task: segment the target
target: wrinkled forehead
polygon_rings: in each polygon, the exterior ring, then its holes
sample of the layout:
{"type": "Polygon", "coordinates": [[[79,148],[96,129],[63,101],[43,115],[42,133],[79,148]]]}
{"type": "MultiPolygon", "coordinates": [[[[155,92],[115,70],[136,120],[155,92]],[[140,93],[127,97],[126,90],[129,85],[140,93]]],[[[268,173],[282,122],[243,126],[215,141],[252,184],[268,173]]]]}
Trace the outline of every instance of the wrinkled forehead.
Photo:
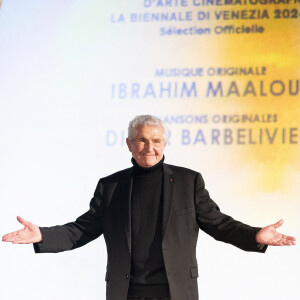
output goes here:
{"type": "Polygon", "coordinates": [[[154,136],[163,138],[164,133],[164,129],[162,126],[156,125],[147,125],[145,126],[138,126],[136,129],[136,137],[139,136],[154,136]]]}

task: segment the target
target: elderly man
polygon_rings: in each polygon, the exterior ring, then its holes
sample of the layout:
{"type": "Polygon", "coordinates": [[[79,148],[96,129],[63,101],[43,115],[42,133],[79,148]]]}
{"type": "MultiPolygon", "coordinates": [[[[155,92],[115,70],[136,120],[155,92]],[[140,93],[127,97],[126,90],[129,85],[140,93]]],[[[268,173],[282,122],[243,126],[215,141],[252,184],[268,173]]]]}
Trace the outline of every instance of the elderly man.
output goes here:
{"type": "Polygon", "coordinates": [[[161,120],[148,114],[133,118],[129,125],[127,143],[129,150],[132,154],[132,167],[118,172],[100,180],[90,203],[90,209],[75,221],[61,226],[47,227],[39,227],[18,217],[19,222],[25,225],[24,229],[5,235],[3,241],[15,243],[34,243],[34,248],[37,253],[58,252],[75,249],[82,246],[103,234],[107,245],[108,258],[106,279],[107,283],[107,300],[147,299],[196,300],[198,296],[197,283],[198,272],[196,256],[196,245],[199,228],[218,240],[234,245],[246,251],[265,252],[267,245],[295,245],[295,238],[277,233],[275,229],[282,225],[283,220],[261,229],[246,225],[220,212],[218,206],[213,202],[204,186],[204,181],[199,173],[185,168],[165,164],[163,155],[166,144],[166,130],[161,120]]]}

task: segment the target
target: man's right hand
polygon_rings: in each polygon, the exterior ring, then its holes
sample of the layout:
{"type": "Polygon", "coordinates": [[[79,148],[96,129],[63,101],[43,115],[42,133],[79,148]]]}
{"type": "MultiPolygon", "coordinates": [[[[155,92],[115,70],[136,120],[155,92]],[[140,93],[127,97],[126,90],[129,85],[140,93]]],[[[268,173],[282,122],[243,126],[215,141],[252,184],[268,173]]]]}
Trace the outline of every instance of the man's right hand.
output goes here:
{"type": "Polygon", "coordinates": [[[24,227],[23,229],[10,233],[7,234],[2,237],[2,241],[7,242],[11,242],[14,244],[25,244],[41,242],[42,240],[42,235],[39,227],[25,220],[19,216],[18,215],[17,219],[24,227]]]}

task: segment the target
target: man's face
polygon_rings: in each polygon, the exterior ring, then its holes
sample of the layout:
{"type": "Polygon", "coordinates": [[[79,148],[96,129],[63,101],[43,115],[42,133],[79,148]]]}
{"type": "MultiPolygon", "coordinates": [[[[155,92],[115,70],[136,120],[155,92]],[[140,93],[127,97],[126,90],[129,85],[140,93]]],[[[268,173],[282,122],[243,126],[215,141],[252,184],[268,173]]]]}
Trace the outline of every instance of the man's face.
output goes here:
{"type": "Polygon", "coordinates": [[[164,143],[163,137],[164,131],[162,127],[158,126],[147,126],[143,127],[137,127],[137,133],[135,138],[131,143],[128,137],[126,141],[129,149],[133,157],[136,161],[141,167],[151,167],[158,163],[162,159],[165,146],[165,141],[164,143]]]}

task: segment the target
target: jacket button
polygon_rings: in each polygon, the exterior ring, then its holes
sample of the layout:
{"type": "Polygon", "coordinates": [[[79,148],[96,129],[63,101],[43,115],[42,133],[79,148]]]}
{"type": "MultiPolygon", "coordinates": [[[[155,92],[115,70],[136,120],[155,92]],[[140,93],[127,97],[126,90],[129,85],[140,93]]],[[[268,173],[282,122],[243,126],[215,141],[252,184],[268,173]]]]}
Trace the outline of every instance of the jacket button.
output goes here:
{"type": "Polygon", "coordinates": [[[125,279],[129,279],[129,278],[128,274],[125,274],[124,278],[125,276],[125,279]]]}

